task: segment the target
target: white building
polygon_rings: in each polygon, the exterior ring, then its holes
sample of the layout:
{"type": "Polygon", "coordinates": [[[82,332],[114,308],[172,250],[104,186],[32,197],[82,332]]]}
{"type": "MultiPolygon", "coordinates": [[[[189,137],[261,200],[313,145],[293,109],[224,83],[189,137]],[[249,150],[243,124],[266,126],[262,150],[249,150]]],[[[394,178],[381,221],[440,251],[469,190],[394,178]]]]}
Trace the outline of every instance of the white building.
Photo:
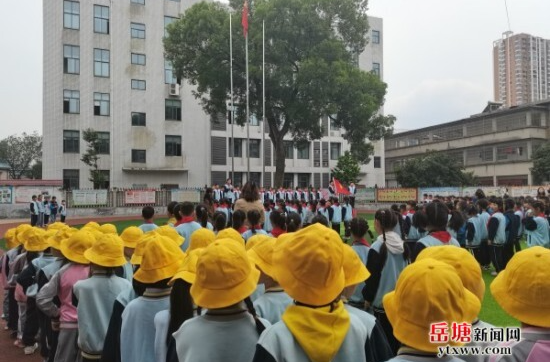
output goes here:
{"type": "MultiPolygon", "coordinates": [[[[166,26],[196,1],[154,0],[96,0],[92,2],[60,0],[43,2],[44,24],[43,179],[63,179],[65,186],[73,189],[94,187],[89,180],[89,168],[80,160],[88,145],[82,138],[84,130],[91,128],[99,132],[104,144],[99,165],[106,175],[109,187],[180,187],[222,183],[231,176],[232,160],[230,151],[231,125],[225,120],[213,122],[191,94],[192,87],[187,84],[177,85],[169,63],[165,62],[162,40],[166,26]]],[[[328,185],[330,170],[336,165],[337,159],[349,146],[338,129],[330,129],[329,121],[323,121],[326,131],[323,138],[300,150],[290,147],[287,152],[285,184],[289,186],[305,186],[324,187],[328,185]]],[[[251,177],[260,181],[263,155],[266,162],[265,185],[271,185],[275,170],[272,147],[268,137],[263,148],[261,121],[250,126],[250,151],[247,155],[246,127],[235,126],[234,184],[245,182],[249,156],[251,177]]],[[[383,44],[382,19],[370,17],[371,31],[369,48],[359,57],[360,68],[383,73],[383,44]]],[[[373,160],[362,168],[362,183],[384,185],[383,142],[376,142],[373,160]]]]}

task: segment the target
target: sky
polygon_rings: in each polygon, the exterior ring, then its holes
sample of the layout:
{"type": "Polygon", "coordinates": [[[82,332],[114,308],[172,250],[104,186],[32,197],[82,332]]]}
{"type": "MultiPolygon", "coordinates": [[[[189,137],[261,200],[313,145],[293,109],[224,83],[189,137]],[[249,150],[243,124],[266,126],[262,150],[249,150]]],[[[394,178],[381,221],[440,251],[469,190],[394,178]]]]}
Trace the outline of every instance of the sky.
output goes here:
{"type": "MultiPolygon", "coordinates": [[[[395,129],[412,129],[461,119],[480,112],[493,97],[492,72],[492,43],[509,29],[504,0],[369,0],[369,15],[383,18],[384,26],[382,34],[384,45],[384,80],[389,85],[384,111],[397,117],[395,129]]],[[[0,47],[2,55],[0,59],[0,140],[12,134],[37,131],[42,134],[42,2],[55,0],[2,0],[0,4],[0,13],[5,15],[0,23],[0,47]]],[[[550,39],[550,24],[547,19],[550,9],[550,0],[507,0],[511,30],[517,33],[526,33],[550,39]]]]}

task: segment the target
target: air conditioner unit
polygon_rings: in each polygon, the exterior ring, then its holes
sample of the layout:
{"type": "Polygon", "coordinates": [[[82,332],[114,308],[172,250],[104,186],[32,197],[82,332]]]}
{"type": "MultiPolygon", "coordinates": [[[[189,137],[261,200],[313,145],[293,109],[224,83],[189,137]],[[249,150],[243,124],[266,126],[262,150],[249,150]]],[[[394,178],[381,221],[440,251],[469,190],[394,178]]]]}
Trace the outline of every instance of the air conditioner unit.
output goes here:
{"type": "Polygon", "coordinates": [[[172,84],[170,84],[170,86],[169,95],[174,96],[179,96],[180,94],[180,86],[176,83],[172,84]]]}

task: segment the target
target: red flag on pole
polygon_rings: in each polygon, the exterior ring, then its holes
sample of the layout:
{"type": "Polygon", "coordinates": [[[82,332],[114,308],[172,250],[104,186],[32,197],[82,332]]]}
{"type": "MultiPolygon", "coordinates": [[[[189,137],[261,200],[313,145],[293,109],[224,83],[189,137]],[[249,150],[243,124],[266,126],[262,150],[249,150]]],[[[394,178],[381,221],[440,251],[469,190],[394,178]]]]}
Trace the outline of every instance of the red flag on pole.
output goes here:
{"type": "Polygon", "coordinates": [[[245,0],[243,7],[242,14],[242,21],[241,21],[243,29],[243,34],[246,39],[248,32],[248,15],[249,11],[248,0],[245,0]]]}
{"type": "Polygon", "coordinates": [[[349,190],[342,185],[336,178],[333,178],[336,193],[339,194],[346,195],[350,195],[350,194],[349,190]]]}

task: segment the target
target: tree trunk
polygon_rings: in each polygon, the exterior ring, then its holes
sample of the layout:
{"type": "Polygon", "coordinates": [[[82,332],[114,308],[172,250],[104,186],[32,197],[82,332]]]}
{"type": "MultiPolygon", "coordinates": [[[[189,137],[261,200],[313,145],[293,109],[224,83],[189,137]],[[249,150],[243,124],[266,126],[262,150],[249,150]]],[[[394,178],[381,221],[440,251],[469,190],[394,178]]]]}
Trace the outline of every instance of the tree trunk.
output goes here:
{"type": "Polygon", "coordinates": [[[285,169],[285,153],[283,137],[278,138],[272,138],[273,143],[275,158],[275,164],[276,168],[273,187],[278,188],[283,186],[284,175],[285,169]]]}

